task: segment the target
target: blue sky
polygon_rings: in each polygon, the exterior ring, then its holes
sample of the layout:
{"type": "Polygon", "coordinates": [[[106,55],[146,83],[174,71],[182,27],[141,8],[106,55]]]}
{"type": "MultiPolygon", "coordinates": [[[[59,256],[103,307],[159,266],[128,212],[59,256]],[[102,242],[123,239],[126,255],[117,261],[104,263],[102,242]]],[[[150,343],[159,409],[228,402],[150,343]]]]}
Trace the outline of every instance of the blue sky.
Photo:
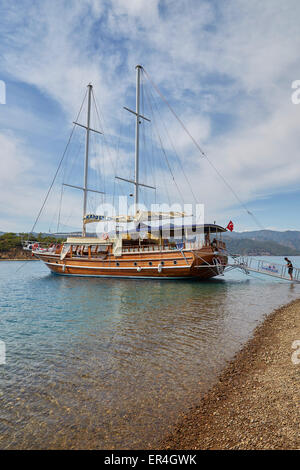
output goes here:
{"type": "MultiPolygon", "coordinates": [[[[104,127],[105,141],[93,137],[90,184],[117,194],[129,194],[133,190],[128,186],[112,184],[115,175],[133,177],[134,121],[121,107],[135,107],[135,65],[141,63],[168,100],[213,164],[265,228],[300,230],[299,211],[300,135],[300,106],[291,103],[292,82],[300,78],[299,61],[300,40],[299,27],[300,5],[298,1],[252,0],[205,1],[201,0],[113,0],[55,0],[10,2],[2,0],[0,4],[0,79],[6,83],[6,104],[0,104],[0,230],[27,231],[31,228],[59,162],[88,83],[92,82],[101,111],[101,123],[94,117],[94,125],[104,127]]],[[[231,218],[237,231],[259,229],[253,219],[240,207],[235,198],[170,114],[162,102],[160,109],[162,121],[157,121],[173,173],[184,201],[191,202],[191,192],[172,149],[174,145],[185,169],[185,174],[199,202],[205,204],[206,220],[227,224],[231,218]],[[162,123],[168,123],[168,137],[163,130],[162,123]]],[[[62,181],[80,183],[85,135],[78,129],[66,157],[66,167],[62,168],[36,230],[55,230],[57,224],[62,181]]],[[[158,184],[162,202],[168,196],[176,203],[178,195],[159,147],[157,134],[144,123],[145,135],[152,138],[155,157],[151,157],[149,144],[142,151],[145,162],[142,169],[144,181],[158,184]],[[151,158],[155,158],[156,170],[152,167],[151,158]]],[[[81,194],[65,189],[60,217],[61,229],[80,227],[81,194]]],[[[90,210],[102,199],[90,197],[90,210]]],[[[151,197],[145,189],[144,202],[151,202],[151,197]]],[[[145,80],[145,93],[150,93],[151,87],[145,80]]]]}

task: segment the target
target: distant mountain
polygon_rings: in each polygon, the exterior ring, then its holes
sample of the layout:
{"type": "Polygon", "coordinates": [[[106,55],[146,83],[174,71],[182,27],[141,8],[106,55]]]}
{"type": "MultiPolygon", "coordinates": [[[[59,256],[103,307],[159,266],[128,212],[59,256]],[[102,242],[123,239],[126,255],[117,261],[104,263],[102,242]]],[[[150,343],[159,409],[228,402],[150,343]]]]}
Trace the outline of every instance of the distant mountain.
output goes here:
{"type": "Polygon", "coordinates": [[[226,242],[228,250],[232,253],[254,255],[276,255],[280,256],[289,255],[291,256],[300,254],[300,231],[286,231],[282,232],[269,230],[258,230],[260,231],[242,232],[226,232],[226,236],[224,233],[224,239],[226,242]]]}
{"type": "Polygon", "coordinates": [[[262,241],[272,241],[277,243],[281,245],[289,247],[300,252],[300,231],[292,231],[288,230],[283,232],[270,230],[258,230],[260,231],[242,232],[227,232],[226,237],[233,239],[244,239],[262,241]]]}
{"type": "Polygon", "coordinates": [[[288,246],[284,245],[268,240],[265,241],[248,239],[230,238],[224,237],[225,242],[229,253],[234,254],[249,255],[253,255],[257,256],[260,255],[289,256],[293,256],[300,255],[300,250],[296,250],[288,246]]]}
{"type": "MultiPolygon", "coordinates": [[[[223,236],[223,238],[226,243],[228,251],[232,254],[253,255],[295,256],[300,254],[300,231],[290,231],[290,230],[282,232],[270,230],[257,230],[259,231],[239,232],[226,232],[223,236]]],[[[68,236],[80,236],[80,233],[75,232],[73,233],[62,233],[56,234],[40,233],[42,234],[35,233],[30,235],[30,236],[46,238],[46,237],[57,238],[65,238],[68,236]]],[[[25,239],[28,238],[23,234],[14,234],[25,239]]],[[[0,232],[0,236],[6,234],[6,232],[0,232]]]]}

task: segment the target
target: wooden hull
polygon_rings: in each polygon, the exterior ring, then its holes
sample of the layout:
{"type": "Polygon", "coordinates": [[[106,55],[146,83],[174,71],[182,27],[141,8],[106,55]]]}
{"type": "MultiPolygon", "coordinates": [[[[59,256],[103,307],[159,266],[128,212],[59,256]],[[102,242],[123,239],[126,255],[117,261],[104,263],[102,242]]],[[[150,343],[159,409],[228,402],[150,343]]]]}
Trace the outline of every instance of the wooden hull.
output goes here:
{"type": "Polygon", "coordinates": [[[44,262],[51,271],[56,274],[74,276],[83,276],[146,279],[188,279],[192,278],[199,279],[208,279],[221,274],[227,263],[227,256],[213,251],[210,247],[206,247],[196,250],[172,250],[153,252],[146,252],[124,253],[120,256],[116,257],[111,255],[100,258],[84,257],[67,257],[62,261],[59,254],[51,254],[34,252],[34,255],[44,262]]]}

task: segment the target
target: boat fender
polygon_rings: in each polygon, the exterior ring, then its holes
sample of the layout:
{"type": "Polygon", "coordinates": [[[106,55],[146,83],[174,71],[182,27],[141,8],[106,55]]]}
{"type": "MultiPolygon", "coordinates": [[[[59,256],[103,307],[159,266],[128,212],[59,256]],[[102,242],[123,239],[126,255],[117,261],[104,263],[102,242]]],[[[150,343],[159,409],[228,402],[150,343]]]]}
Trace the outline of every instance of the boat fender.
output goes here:
{"type": "Polygon", "coordinates": [[[137,267],[137,271],[140,272],[141,272],[142,268],[141,267],[137,267]]]}
{"type": "Polygon", "coordinates": [[[65,269],[66,267],[64,263],[62,266],[62,271],[65,272],[65,269]]]}
{"type": "Polygon", "coordinates": [[[158,272],[161,273],[163,268],[162,264],[159,264],[158,267],[158,272]]]}

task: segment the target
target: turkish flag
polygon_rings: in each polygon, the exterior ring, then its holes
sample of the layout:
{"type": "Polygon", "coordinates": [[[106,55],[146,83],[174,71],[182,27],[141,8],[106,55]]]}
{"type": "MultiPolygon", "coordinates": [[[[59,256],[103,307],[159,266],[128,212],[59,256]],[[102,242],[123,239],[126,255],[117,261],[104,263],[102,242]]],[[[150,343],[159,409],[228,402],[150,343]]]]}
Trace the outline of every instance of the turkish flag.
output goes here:
{"type": "Polygon", "coordinates": [[[232,232],[234,228],[234,225],[232,221],[230,219],[230,221],[227,226],[226,229],[232,232]]]}

